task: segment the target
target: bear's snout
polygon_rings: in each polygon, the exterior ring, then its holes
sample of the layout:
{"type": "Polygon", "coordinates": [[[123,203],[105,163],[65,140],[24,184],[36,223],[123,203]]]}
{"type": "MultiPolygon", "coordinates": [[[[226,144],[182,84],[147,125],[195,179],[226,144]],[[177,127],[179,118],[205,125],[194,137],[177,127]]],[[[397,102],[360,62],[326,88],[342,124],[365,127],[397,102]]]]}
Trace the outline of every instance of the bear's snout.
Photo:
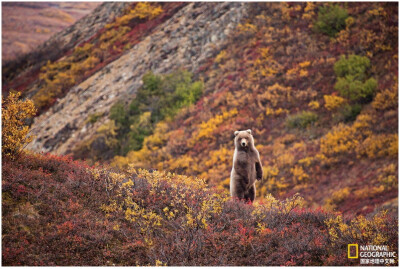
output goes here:
{"type": "Polygon", "coordinates": [[[241,139],[241,145],[242,147],[246,147],[247,146],[247,142],[246,139],[241,139]]]}

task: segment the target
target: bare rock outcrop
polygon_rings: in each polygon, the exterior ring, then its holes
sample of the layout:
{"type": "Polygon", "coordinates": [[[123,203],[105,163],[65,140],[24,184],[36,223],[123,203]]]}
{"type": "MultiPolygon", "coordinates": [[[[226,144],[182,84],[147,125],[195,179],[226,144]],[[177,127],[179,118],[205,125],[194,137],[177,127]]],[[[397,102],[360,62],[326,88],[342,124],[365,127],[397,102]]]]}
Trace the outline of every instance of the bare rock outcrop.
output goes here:
{"type": "Polygon", "coordinates": [[[227,35],[236,29],[239,22],[247,15],[248,5],[241,3],[225,3],[191,3],[178,11],[172,18],[160,25],[148,36],[118,59],[109,64],[85,81],[71,89],[65,97],[61,99],[46,113],[36,118],[32,127],[32,134],[37,137],[27,146],[32,150],[40,152],[51,152],[59,154],[66,154],[71,152],[75,145],[91,137],[99,126],[105,122],[107,117],[103,117],[94,124],[87,123],[88,116],[95,113],[108,115],[110,107],[117,101],[122,99],[128,102],[134,97],[137,90],[142,84],[142,76],[150,70],[156,73],[168,73],[178,68],[182,68],[195,73],[201,65],[218,53],[223,45],[227,35]]]}

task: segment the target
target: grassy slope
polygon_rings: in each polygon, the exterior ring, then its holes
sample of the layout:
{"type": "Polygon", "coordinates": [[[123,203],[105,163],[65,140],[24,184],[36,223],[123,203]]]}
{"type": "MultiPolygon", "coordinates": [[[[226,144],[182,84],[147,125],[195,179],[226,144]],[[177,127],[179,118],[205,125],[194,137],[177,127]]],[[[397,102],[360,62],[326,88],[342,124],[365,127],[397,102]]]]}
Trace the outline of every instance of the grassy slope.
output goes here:
{"type": "Polygon", "coordinates": [[[372,221],[361,217],[351,220],[343,220],[340,215],[319,210],[302,209],[302,200],[296,197],[280,202],[271,197],[264,203],[251,205],[232,200],[224,193],[209,188],[200,180],[165,173],[133,170],[128,174],[119,174],[99,168],[93,168],[65,157],[35,154],[22,156],[14,162],[3,159],[2,182],[2,265],[199,265],[357,265],[359,260],[347,259],[347,243],[390,245],[392,251],[397,251],[397,220],[384,215],[376,216],[372,221]]]}
{"type": "Polygon", "coordinates": [[[264,181],[258,184],[258,196],[265,196],[269,191],[281,198],[289,197],[298,191],[311,207],[320,205],[340,210],[349,215],[374,213],[383,205],[396,213],[397,207],[397,114],[397,16],[395,4],[358,3],[345,5],[353,21],[334,38],[315,33],[312,28],[313,22],[317,17],[318,5],[308,8],[305,3],[288,4],[264,3],[254,6],[254,16],[238,28],[237,32],[227,40],[226,47],[217,57],[202,68],[206,89],[204,96],[190,109],[183,111],[173,120],[159,126],[154,135],[148,138],[142,151],[129,153],[126,158],[116,157],[114,164],[121,166],[132,163],[139,167],[156,168],[204,178],[212,185],[228,188],[233,150],[233,131],[251,128],[262,159],[265,173],[264,181]],[[373,103],[364,103],[360,114],[355,121],[344,123],[334,119],[335,115],[324,107],[324,95],[337,95],[334,86],[336,78],[332,65],[342,56],[351,54],[366,56],[372,61],[369,75],[379,81],[373,103]],[[287,116],[304,110],[316,113],[319,119],[306,128],[290,128],[286,126],[287,116]],[[365,127],[367,132],[357,137],[334,131],[342,124],[358,135],[355,129],[365,127]],[[360,145],[356,148],[339,149],[342,143],[360,145]],[[332,148],[324,147],[328,142],[332,142],[332,148]],[[318,107],[313,107],[311,102],[318,103],[318,107]],[[393,149],[392,153],[384,151],[389,148],[393,149]]]}

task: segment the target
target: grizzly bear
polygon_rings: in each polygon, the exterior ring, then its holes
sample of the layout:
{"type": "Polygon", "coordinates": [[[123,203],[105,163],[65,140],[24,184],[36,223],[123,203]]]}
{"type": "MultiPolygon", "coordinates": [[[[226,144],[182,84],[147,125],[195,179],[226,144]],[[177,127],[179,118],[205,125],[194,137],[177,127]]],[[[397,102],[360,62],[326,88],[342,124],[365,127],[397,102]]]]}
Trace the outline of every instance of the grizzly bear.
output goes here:
{"type": "Polygon", "coordinates": [[[261,181],[263,174],[259,153],[254,145],[254,140],[250,129],[243,131],[234,131],[235,139],[234,138],[235,148],[233,159],[233,165],[230,180],[230,190],[231,196],[253,202],[255,198],[255,185],[256,179],[261,181]]]}

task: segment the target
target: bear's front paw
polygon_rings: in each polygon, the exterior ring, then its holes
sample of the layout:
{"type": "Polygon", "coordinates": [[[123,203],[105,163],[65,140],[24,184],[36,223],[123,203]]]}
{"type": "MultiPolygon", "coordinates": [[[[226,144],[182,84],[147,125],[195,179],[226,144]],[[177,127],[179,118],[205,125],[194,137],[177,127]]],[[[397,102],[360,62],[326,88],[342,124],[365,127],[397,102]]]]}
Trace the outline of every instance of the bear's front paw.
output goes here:
{"type": "Polygon", "coordinates": [[[261,178],[257,178],[258,181],[261,181],[263,179],[261,178]]]}

